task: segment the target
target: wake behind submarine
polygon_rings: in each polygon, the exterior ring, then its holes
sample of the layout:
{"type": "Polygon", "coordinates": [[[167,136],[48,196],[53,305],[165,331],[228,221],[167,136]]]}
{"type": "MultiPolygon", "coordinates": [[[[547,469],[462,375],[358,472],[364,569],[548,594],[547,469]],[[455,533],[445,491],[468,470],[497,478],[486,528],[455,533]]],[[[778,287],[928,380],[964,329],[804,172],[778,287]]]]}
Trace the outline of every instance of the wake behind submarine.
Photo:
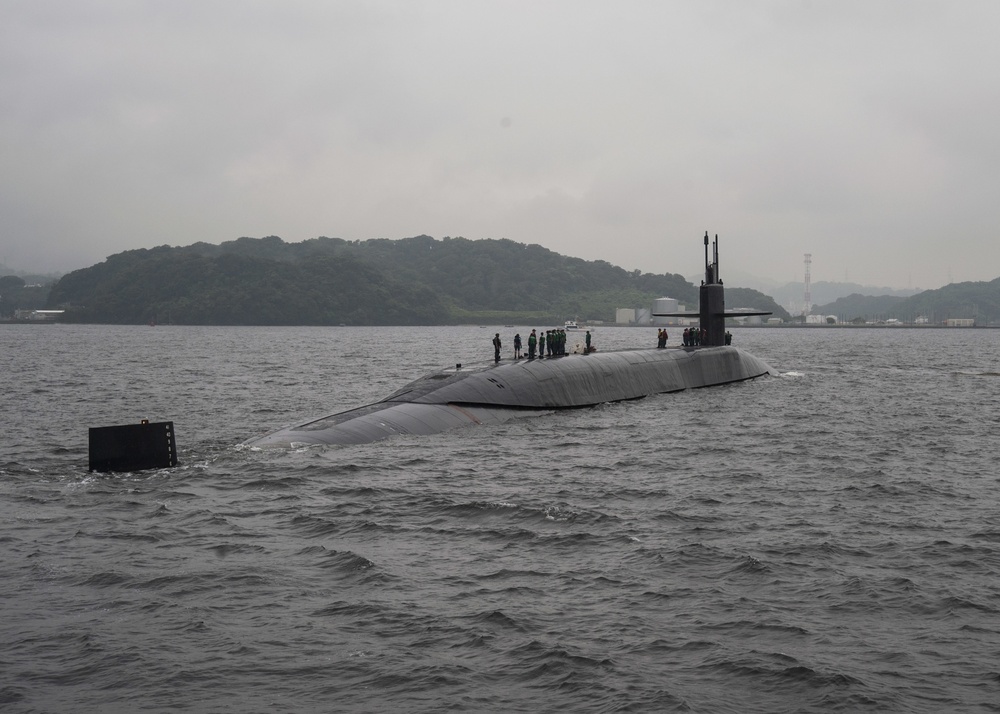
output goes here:
{"type": "MultiPolygon", "coordinates": [[[[635,399],[646,396],[744,381],[775,372],[767,363],[739,349],[725,344],[725,317],[772,314],[768,312],[725,313],[723,284],[719,277],[718,236],[713,243],[712,259],[709,263],[709,235],[704,236],[706,272],[700,291],[700,325],[708,337],[698,346],[635,349],[456,366],[425,375],[378,402],[303,422],[245,442],[252,447],[296,447],[316,444],[339,445],[370,443],[399,434],[431,435],[466,425],[499,423],[515,417],[555,410],[586,407],[603,403],[635,399]]],[[[662,313],[659,317],[683,317],[692,313],[662,313]]]]}

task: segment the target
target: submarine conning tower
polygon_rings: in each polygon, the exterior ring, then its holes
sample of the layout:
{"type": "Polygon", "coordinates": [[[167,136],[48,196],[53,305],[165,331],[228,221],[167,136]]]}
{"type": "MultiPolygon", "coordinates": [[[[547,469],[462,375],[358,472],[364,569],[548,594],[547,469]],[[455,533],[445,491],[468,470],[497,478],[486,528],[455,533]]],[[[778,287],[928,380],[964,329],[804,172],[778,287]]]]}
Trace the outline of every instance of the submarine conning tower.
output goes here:
{"type": "Polygon", "coordinates": [[[712,244],[712,259],[709,263],[709,235],[707,230],[704,237],[705,255],[705,278],[701,285],[699,293],[700,303],[700,328],[705,331],[707,339],[702,343],[708,346],[721,346],[725,344],[725,306],[724,287],[719,277],[718,234],[712,244]]]}
{"type": "MultiPolygon", "coordinates": [[[[699,292],[700,306],[699,310],[700,328],[705,331],[705,339],[701,342],[701,346],[724,346],[726,342],[725,321],[727,317],[741,317],[771,315],[772,312],[747,310],[743,309],[735,313],[727,313],[725,307],[724,286],[719,276],[718,235],[716,234],[712,247],[711,261],[709,254],[709,235],[707,230],[704,237],[705,255],[705,278],[702,282],[699,292]]],[[[691,313],[652,313],[656,317],[690,317],[691,313]]]]}

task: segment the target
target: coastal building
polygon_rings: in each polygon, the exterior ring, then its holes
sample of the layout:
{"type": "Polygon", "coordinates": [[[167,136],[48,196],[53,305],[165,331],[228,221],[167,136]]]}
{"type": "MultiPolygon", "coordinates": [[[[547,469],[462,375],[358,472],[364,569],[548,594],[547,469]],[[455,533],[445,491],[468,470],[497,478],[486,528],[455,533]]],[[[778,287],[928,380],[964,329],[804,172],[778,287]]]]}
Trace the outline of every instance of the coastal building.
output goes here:
{"type": "MultiPolygon", "coordinates": [[[[677,299],[666,297],[662,297],[654,300],[651,312],[652,315],[678,312],[679,308],[679,303],[677,299]]],[[[677,324],[676,319],[665,317],[652,317],[652,324],[655,326],[664,326],[677,324]]]]}
{"type": "Polygon", "coordinates": [[[616,308],[616,316],[615,320],[616,324],[633,324],[635,321],[635,310],[632,308],[616,308]]]}
{"type": "Polygon", "coordinates": [[[20,309],[15,311],[14,317],[16,320],[37,321],[55,321],[64,314],[65,310],[46,310],[20,309]]]}

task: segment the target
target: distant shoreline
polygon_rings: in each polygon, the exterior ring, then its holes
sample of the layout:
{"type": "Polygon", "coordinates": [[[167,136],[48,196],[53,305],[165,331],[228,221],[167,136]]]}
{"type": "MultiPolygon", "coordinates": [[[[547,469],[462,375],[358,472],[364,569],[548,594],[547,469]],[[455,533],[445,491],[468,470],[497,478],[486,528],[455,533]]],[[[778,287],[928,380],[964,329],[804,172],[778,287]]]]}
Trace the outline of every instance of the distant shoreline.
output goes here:
{"type": "MultiPolygon", "coordinates": [[[[0,325],[53,325],[57,324],[76,325],[90,325],[156,327],[300,327],[332,328],[339,327],[399,327],[403,325],[364,325],[266,324],[249,325],[161,323],[150,325],[143,323],[126,323],[70,322],[55,320],[28,320],[0,319],[0,325]]],[[[951,326],[938,324],[928,325],[898,324],[816,324],[784,323],[782,324],[736,325],[727,325],[727,328],[772,329],[952,329],[1000,329],[1000,325],[951,326]]],[[[686,327],[681,325],[645,325],[604,323],[574,331],[582,333],[589,329],[604,329],[617,327],[639,329],[665,328],[680,329],[686,327]]],[[[423,325],[405,325],[407,327],[446,327],[450,326],[491,327],[475,323],[442,323],[423,325]]],[[[526,327],[528,323],[518,325],[511,325],[511,327],[526,327]]],[[[530,324],[543,325],[547,323],[538,322],[530,324]]]]}

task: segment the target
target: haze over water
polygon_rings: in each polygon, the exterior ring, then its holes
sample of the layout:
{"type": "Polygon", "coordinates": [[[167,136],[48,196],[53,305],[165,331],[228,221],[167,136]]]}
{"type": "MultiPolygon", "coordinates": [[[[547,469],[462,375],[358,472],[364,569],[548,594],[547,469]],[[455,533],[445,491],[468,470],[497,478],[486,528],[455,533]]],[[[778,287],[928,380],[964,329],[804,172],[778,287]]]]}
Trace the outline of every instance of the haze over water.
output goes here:
{"type": "MultiPolygon", "coordinates": [[[[1000,700],[1000,515],[997,470],[1000,394],[996,330],[735,329],[735,344],[769,361],[781,375],[739,384],[353,447],[263,452],[239,443],[288,423],[374,401],[433,368],[491,358],[491,334],[500,329],[509,351],[515,328],[236,328],[3,325],[0,340],[7,365],[0,397],[0,573],[0,706],[5,712],[216,711],[908,711],[997,711],[1000,700]],[[87,428],[141,420],[175,421],[181,464],[175,469],[122,474],[87,472],[87,428]]],[[[655,345],[655,329],[597,328],[597,349],[655,345]]]]}

